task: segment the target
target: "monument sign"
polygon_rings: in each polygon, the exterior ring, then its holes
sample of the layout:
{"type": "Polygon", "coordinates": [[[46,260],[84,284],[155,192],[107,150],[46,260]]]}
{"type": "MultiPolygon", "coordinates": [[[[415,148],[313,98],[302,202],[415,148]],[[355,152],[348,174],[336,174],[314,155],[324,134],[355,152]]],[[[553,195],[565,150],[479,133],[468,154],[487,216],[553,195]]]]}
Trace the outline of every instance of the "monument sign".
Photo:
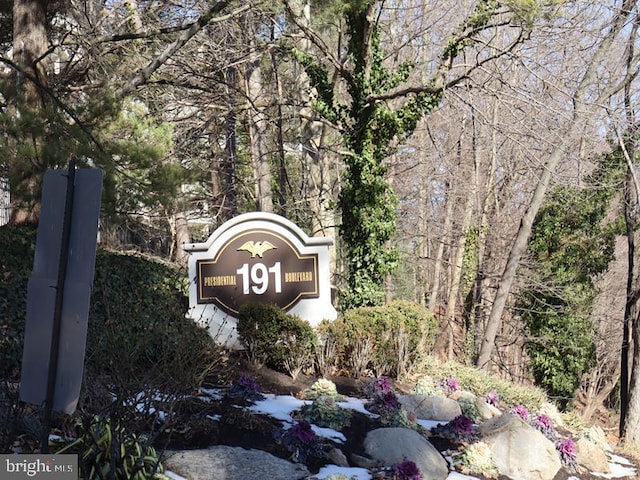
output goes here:
{"type": "Polygon", "coordinates": [[[214,232],[205,243],[184,244],[183,249],[189,253],[190,305],[188,316],[202,324],[208,325],[212,337],[220,343],[230,347],[240,347],[236,331],[239,308],[246,303],[255,302],[273,304],[315,325],[324,319],[335,319],[337,314],[331,302],[329,259],[329,247],[334,242],[328,237],[309,237],[297,226],[283,217],[270,213],[256,212],[241,215],[225,223],[214,232]]]}

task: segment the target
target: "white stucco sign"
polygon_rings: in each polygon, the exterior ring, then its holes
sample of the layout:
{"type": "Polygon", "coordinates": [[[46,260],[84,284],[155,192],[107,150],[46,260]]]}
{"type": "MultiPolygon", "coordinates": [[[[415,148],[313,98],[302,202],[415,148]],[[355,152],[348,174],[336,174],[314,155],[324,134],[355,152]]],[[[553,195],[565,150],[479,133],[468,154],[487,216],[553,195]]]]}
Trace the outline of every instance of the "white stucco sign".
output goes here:
{"type": "Polygon", "coordinates": [[[314,325],[325,319],[333,320],[338,315],[331,302],[329,259],[329,248],[333,243],[332,239],[325,237],[309,237],[297,226],[283,217],[271,213],[255,212],[241,215],[223,224],[203,243],[184,244],[182,248],[189,253],[189,317],[202,324],[207,325],[212,336],[218,343],[231,347],[239,347],[236,330],[239,307],[249,302],[257,302],[274,304],[314,325]]]}

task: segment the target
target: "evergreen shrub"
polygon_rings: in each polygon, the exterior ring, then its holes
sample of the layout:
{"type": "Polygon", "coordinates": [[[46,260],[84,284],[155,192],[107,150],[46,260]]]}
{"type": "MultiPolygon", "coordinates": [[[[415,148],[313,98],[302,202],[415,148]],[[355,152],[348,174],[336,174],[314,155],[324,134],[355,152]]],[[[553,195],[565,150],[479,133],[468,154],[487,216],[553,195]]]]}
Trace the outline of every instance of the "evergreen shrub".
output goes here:
{"type": "Polygon", "coordinates": [[[24,336],[24,324],[26,316],[26,300],[27,286],[33,265],[33,258],[35,249],[36,229],[32,224],[20,227],[8,226],[0,226],[0,374],[0,379],[15,381],[19,380],[24,336]]]}
{"type": "MultiPolygon", "coordinates": [[[[215,346],[207,331],[184,317],[188,304],[184,273],[170,265],[137,256],[106,251],[99,249],[96,257],[95,276],[90,307],[85,364],[84,395],[100,391],[97,381],[105,385],[112,394],[120,390],[125,395],[153,388],[167,388],[175,391],[196,385],[223,360],[221,349],[215,346]]],[[[27,282],[32,273],[37,229],[33,226],[1,226],[0,231],[0,349],[0,379],[17,381],[20,377],[26,310],[27,282]]]]}
{"type": "Polygon", "coordinates": [[[244,304],[239,310],[237,326],[238,335],[245,348],[250,361],[257,365],[265,365],[278,371],[289,374],[295,378],[302,369],[311,365],[317,339],[313,327],[307,322],[294,315],[288,314],[282,309],[272,304],[254,303],[244,304]]]}
{"type": "Polygon", "coordinates": [[[434,345],[438,329],[436,318],[425,307],[406,301],[395,301],[383,306],[361,307],[343,312],[335,321],[324,321],[318,327],[320,335],[336,343],[337,366],[348,371],[357,377],[363,374],[367,369],[371,369],[376,377],[386,375],[397,377],[407,373],[420,359],[429,354],[434,345]]]}
{"type": "Polygon", "coordinates": [[[216,346],[205,328],[184,317],[188,307],[186,292],[186,279],[184,273],[171,265],[140,256],[103,251],[97,253],[94,284],[89,319],[86,362],[87,373],[92,377],[122,388],[122,394],[136,393],[141,388],[158,388],[164,391],[176,392],[198,386],[224,359],[221,348],[216,346]]]}

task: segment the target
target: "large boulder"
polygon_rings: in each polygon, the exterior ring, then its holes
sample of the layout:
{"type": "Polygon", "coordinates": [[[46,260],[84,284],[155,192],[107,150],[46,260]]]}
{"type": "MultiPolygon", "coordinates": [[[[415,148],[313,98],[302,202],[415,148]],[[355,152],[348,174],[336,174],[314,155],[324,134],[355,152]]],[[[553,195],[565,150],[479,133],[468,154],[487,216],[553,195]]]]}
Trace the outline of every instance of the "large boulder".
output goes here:
{"type": "Polygon", "coordinates": [[[609,474],[611,470],[608,457],[605,451],[600,447],[585,437],[580,437],[576,443],[576,459],[577,463],[592,472],[596,472],[605,474],[609,474]]]}
{"type": "Polygon", "coordinates": [[[240,447],[220,446],[214,446],[206,449],[186,450],[174,452],[167,452],[163,461],[165,469],[175,473],[188,480],[236,480],[240,479],[249,480],[296,480],[306,478],[311,474],[304,465],[296,464],[259,450],[248,450],[240,447]]]}
{"type": "Polygon", "coordinates": [[[368,433],[364,441],[364,447],[367,454],[385,466],[391,466],[406,460],[413,461],[420,471],[423,477],[432,480],[445,480],[449,473],[447,462],[436,448],[425,438],[413,429],[393,427],[376,429],[368,433]]]}
{"type": "Polygon", "coordinates": [[[458,403],[465,402],[474,406],[478,413],[481,420],[487,420],[502,415],[502,412],[497,408],[490,404],[483,398],[477,396],[471,392],[462,390],[460,390],[451,394],[450,398],[457,401],[458,403]]]}
{"type": "Polygon", "coordinates": [[[519,417],[507,413],[489,420],[479,426],[479,431],[482,441],[488,445],[491,450],[491,454],[500,474],[515,480],[552,480],[561,468],[561,461],[554,444],[541,433],[529,425],[519,417]]]}
{"type": "Polygon", "coordinates": [[[428,420],[437,420],[447,422],[452,420],[462,413],[459,403],[456,401],[446,397],[437,395],[403,395],[399,396],[400,405],[407,411],[414,412],[417,418],[428,420]]]}

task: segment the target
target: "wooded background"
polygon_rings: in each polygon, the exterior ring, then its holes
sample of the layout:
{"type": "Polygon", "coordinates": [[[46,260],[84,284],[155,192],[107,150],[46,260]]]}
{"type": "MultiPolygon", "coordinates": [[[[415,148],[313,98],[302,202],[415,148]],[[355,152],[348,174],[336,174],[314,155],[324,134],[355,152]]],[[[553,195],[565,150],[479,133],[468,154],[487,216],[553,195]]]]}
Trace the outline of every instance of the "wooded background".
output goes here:
{"type": "Polygon", "coordinates": [[[522,381],[536,381],[562,403],[578,402],[587,418],[605,403],[621,408],[621,433],[640,443],[640,358],[637,304],[640,294],[634,242],[638,217],[638,49],[639,5],[637,1],[435,0],[241,0],[1,0],[0,5],[0,125],[0,179],[11,200],[6,220],[15,223],[38,221],[40,179],[47,168],[65,168],[70,160],[106,171],[100,242],[121,249],[133,249],[184,264],[183,242],[204,240],[220,224],[240,213],[257,210],[279,213],[295,222],[311,235],[330,236],[336,241],[332,268],[342,310],[401,298],[428,306],[443,322],[437,353],[522,381]]]}

